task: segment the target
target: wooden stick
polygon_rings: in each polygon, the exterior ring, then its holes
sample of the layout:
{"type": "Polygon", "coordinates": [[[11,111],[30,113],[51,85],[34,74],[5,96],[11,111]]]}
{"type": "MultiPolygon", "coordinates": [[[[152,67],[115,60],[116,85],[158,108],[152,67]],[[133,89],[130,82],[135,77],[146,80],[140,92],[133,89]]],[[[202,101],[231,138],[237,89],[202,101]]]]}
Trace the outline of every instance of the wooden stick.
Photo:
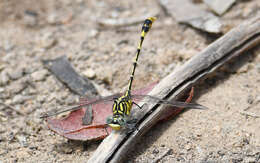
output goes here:
{"type": "MultiPolygon", "coordinates": [[[[207,47],[205,50],[193,57],[177,70],[173,72],[163,79],[149,94],[150,95],[170,100],[176,100],[186,89],[191,87],[195,83],[199,81],[199,80],[215,70],[232,58],[257,45],[260,43],[260,15],[258,14],[257,16],[245,22],[232,30],[207,47]]],[[[88,162],[91,163],[99,163],[108,162],[113,163],[122,161],[130,150],[144,133],[145,134],[160,118],[168,107],[161,105],[150,103],[146,103],[147,107],[141,111],[137,111],[133,107],[133,116],[139,120],[138,124],[138,130],[135,131],[129,134],[123,131],[112,132],[100,145],[88,162]]],[[[139,103],[140,107],[144,102],[139,103]]]]}

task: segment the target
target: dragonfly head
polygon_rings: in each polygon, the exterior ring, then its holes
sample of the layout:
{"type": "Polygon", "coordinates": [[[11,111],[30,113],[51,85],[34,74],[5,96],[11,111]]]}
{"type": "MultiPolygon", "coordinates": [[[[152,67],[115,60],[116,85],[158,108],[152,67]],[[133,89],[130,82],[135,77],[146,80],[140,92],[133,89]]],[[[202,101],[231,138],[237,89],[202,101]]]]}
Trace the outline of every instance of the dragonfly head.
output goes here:
{"type": "Polygon", "coordinates": [[[124,117],[120,116],[109,116],[106,121],[109,126],[114,130],[119,130],[125,125],[125,121],[124,117]]]}

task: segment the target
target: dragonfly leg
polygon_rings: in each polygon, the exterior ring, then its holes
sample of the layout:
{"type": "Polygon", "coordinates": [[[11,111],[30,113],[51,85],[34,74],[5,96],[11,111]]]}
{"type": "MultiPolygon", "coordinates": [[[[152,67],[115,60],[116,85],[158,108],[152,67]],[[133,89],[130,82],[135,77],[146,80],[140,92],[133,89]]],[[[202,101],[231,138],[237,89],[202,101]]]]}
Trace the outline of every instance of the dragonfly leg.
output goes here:
{"type": "Polygon", "coordinates": [[[137,126],[136,128],[136,124],[138,121],[138,119],[134,118],[132,118],[128,120],[127,121],[125,125],[125,127],[127,131],[127,133],[130,133],[136,130],[138,130],[137,126]]]}
{"type": "Polygon", "coordinates": [[[138,119],[134,118],[130,118],[132,119],[127,120],[127,123],[132,124],[136,124],[138,121],[138,119]]]}
{"type": "Polygon", "coordinates": [[[136,124],[127,124],[125,128],[125,129],[127,133],[128,134],[136,130],[138,128],[134,125],[136,124]]]}
{"type": "Polygon", "coordinates": [[[108,128],[107,124],[104,128],[108,137],[109,133],[107,130],[107,126],[108,128]]]}
{"type": "Polygon", "coordinates": [[[133,102],[133,104],[134,104],[140,109],[142,109],[143,105],[142,107],[137,104],[138,103],[133,102]]]}

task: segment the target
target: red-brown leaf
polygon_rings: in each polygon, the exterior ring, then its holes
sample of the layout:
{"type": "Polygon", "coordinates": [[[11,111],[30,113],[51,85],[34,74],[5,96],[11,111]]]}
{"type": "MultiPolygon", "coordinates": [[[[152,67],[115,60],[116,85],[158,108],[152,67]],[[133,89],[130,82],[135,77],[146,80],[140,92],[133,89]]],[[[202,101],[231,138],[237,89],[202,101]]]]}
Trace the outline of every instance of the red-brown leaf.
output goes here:
{"type": "MultiPolygon", "coordinates": [[[[106,118],[111,115],[112,115],[112,102],[110,106],[109,103],[99,103],[92,106],[93,113],[93,119],[91,124],[89,125],[83,125],[82,123],[82,119],[85,113],[85,108],[80,109],[75,111],[72,111],[66,118],[60,119],[47,118],[48,127],[53,131],[60,135],[65,137],[69,139],[86,141],[87,140],[97,140],[105,138],[105,137],[112,132],[111,128],[107,127],[106,126],[106,118]]],[[[153,83],[147,87],[136,91],[133,91],[133,94],[148,94],[157,83],[153,83]]]]}

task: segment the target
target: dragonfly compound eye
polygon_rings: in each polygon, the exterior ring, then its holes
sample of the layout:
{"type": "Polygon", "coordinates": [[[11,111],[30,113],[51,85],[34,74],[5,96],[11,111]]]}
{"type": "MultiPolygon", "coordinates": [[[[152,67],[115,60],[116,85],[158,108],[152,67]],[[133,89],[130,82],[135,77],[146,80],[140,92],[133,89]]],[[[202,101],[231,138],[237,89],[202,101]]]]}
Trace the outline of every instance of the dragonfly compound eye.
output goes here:
{"type": "Polygon", "coordinates": [[[107,125],[108,124],[113,123],[114,120],[112,116],[108,116],[106,120],[107,125]]]}

